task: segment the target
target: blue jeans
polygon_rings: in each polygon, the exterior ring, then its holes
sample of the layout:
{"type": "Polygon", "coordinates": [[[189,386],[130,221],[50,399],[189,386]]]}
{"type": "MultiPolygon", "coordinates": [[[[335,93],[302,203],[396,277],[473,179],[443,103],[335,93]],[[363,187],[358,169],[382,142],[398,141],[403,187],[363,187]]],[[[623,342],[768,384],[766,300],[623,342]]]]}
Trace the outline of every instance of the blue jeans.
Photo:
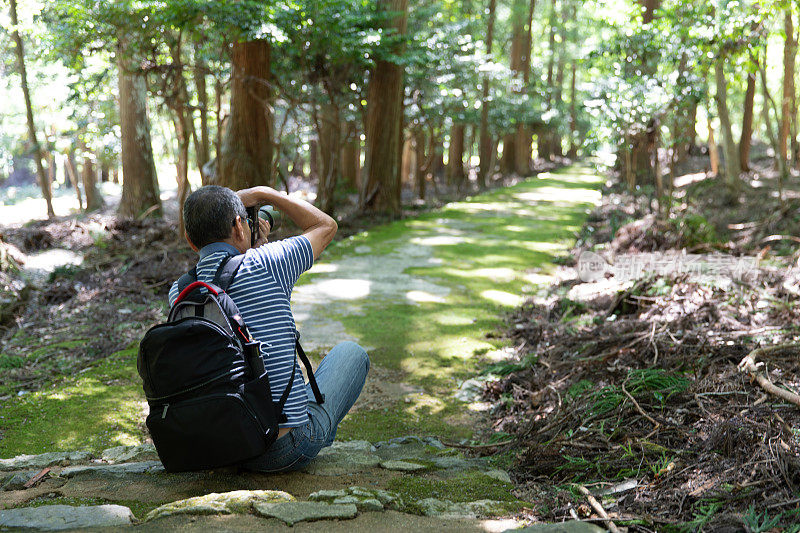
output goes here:
{"type": "Polygon", "coordinates": [[[321,393],[326,397],[323,404],[316,403],[310,385],[306,386],[308,401],[308,412],[309,422],[302,426],[293,428],[290,432],[275,441],[268,451],[256,458],[246,462],[242,466],[249,470],[272,473],[301,469],[309,463],[323,448],[331,445],[334,441],[338,425],[357,399],[364,385],[371,361],[364,349],[354,342],[347,341],[336,345],[323,359],[314,374],[321,393]]]}

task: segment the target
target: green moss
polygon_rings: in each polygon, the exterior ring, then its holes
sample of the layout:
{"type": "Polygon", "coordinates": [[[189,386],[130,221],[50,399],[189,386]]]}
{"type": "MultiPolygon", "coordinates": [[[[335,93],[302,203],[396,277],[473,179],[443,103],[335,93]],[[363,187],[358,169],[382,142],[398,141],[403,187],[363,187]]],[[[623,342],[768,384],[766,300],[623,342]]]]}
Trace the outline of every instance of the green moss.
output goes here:
{"type": "Polygon", "coordinates": [[[389,490],[397,492],[404,501],[406,511],[421,515],[421,509],[416,502],[428,498],[457,502],[471,502],[481,500],[491,500],[507,503],[506,510],[517,510],[526,503],[519,500],[511,493],[514,485],[495,479],[480,472],[469,472],[454,478],[443,480],[411,475],[398,477],[391,480],[388,485],[389,490]]]}
{"type": "Polygon", "coordinates": [[[445,435],[454,439],[470,438],[474,432],[467,424],[461,425],[453,422],[459,414],[463,414],[463,408],[460,404],[450,403],[433,413],[433,409],[424,407],[416,409],[411,405],[401,401],[388,408],[381,409],[356,411],[347,415],[340,425],[337,431],[337,439],[348,440],[366,440],[370,442],[378,442],[402,435],[435,436],[445,435]]]}
{"type": "MultiPolygon", "coordinates": [[[[432,435],[450,439],[472,438],[476,416],[450,397],[461,381],[482,371],[482,355],[503,345],[495,337],[502,313],[516,306],[536,284],[525,276],[532,271],[546,275],[555,259],[568,251],[602,180],[588,169],[576,166],[529,179],[515,186],[491,191],[408,219],[391,222],[332,244],[326,251],[323,262],[335,263],[339,259],[394,253],[403,246],[414,246],[418,239],[428,239],[434,260],[404,272],[450,290],[444,301],[416,304],[372,296],[357,302],[361,312],[337,315],[321,306],[317,311],[341,322],[348,333],[364,345],[374,347],[369,353],[375,365],[404,372],[403,380],[425,389],[424,396],[409,403],[399,401],[386,409],[358,411],[346,417],[337,434],[338,438],[377,441],[405,434],[432,435]],[[369,253],[356,252],[357,246],[369,246],[369,253]]],[[[31,394],[0,403],[1,456],[69,449],[96,448],[142,442],[143,414],[140,407],[144,400],[135,365],[135,349],[112,355],[85,372],[31,394]]],[[[3,350],[10,355],[32,357],[39,350],[70,349],[62,343],[41,348],[38,340],[26,338],[22,329],[9,344],[15,346],[30,346],[30,350],[3,350]]],[[[314,272],[301,277],[300,284],[336,277],[337,273],[314,272]]],[[[71,335],[85,337],[88,333],[73,331],[71,335]]],[[[73,273],[66,271],[58,274],[67,278],[73,273]]]]}
{"type": "Polygon", "coordinates": [[[26,358],[29,360],[35,360],[45,355],[48,355],[59,350],[69,350],[86,344],[89,340],[87,339],[75,339],[71,340],[59,342],[40,347],[27,354],[26,358]]]}
{"type": "Polygon", "coordinates": [[[92,506],[112,504],[124,506],[129,508],[138,520],[142,520],[146,514],[161,504],[146,503],[134,500],[113,501],[97,498],[56,497],[42,496],[19,505],[22,507],[36,507],[52,505],[87,506],[92,506]]]}
{"type": "Polygon", "coordinates": [[[143,441],[143,436],[141,431],[143,394],[135,363],[137,349],[131,348],[113,354],[86,372],[22,397],[16,397],[3,402],[0,417],[0,431],[3,435],[0,445],[0,457],[10,457],[23,453],[32,454],[63,450],[88,449],[98,451],[110,446],[139,444],[143,441]]]}

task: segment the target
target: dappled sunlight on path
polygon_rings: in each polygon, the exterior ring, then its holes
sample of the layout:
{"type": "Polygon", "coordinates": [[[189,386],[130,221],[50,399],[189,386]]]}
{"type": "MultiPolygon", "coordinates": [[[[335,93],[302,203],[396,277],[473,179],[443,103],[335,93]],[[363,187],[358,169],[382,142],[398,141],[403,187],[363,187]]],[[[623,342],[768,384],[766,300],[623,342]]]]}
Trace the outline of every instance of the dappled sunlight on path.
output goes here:
{"type": "MultiPolygon", "coordinates": [[[[399,404],[374,415],[383,417],[383,432],[398,432],[386,415],[415,416],[414,420],[395,420],[400,423],[422,424],[434,431],[439,422],[458,423],[451,418],[461,409],[451,399],[459,383],[479,370],[481,359],[503,347],[503,341],[486,337],[497,329],[501,313],[520,304],[548,280],[553,258],[567,252],[589,208],[600,200],[600,177],[585,168],[576,166],[532,178],[515,186],[496,190],[448,205],[440,210],[372,229],[331,246],[322,259],[294,290],[292,306],[303,338],[310,350],[321,353],[343,340],[355,340],[369,349],[374,364],[403,372],[407,381],[427,391],[398,399],[399,404]]],[[[368,429],[361,427],[354,436],[369,438],[368,429]]],[[[372,427],[363,417],[358,426],[372,427]]],[[[356,429],[345,422],[345,432],[356,429]]]]}

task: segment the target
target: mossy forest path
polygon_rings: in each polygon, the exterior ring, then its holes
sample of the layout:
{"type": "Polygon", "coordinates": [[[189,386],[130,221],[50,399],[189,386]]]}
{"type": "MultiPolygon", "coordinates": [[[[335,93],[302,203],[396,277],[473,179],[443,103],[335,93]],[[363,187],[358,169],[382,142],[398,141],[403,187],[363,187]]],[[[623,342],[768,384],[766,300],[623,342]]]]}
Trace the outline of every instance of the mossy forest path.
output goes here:
{"type": "MultiPolygon", "coordinates": [[[[66,385],[37,393],[6,410],[6,417],[26,420],[20,428],[6,426],[0,455],[72,450],[74,454],[48,454],[0,462],[0,527],[33,521],[32,515],[55,520],[77,520],[72,514],[98,515],[97,525],[137,524],[139,529],[202,526],[248,530],[294,522],[297,516],[354,518],[340,529],[388,530],[429,529],[461,531],[489,528],[478,517],[501,517],[525,504],[511,495],[507,475],[490,462],[465,458],[439,442],[473,437],[485,410],[464,385],[490,362],[506,358],[505,342],[496,336],[503,312],[512,309],[546,282],[555,257],[566,253],[589,208],[599,200],[600,177],[585,166],[572,166],[445,206],[439,210],[382,226],[333,244],[294,290],[292,306],[307,350],[318,357],[340,340],[356,340],[369,350],[373,366],[364,393],[339,430],[335,447],[326,451],[303,472],[277,476],[220,472],[196,474],[165,474],[149,446],[102,450],[109,445],[142,442],[141,393],[135,370],[135,348],[120,352],[66,385]],[[28,489],[23,485],[46,466],[54,470],[28,489]],[[97,507],[103,504],[119,504],[133,511],[97,507]],[[63,401],[73,393],[82,399],[77,403],[63,401]],[[290,505],[282,501],[293,497],[303,501],[290,505]]],[[[505,522],[495,521],[491,527],[503,531],[505,522]]]]}
{"type": "Polygon", "coordinates": [[[452,439],[469,437],[475,427],[474,413],[486,407],[475,403],[463,408],[469,391],[458,392],[459,387],[489,362],[506,358],[503,341],[494,339],[502,313],[518,305],[547,280],[554,256],[563,255],[572,243],[589,207],[599,200],[599,177],[586,167],[573,166],[550,173],[541,174],[522,183],[449,204],[442,209],[371,230],[332,245],[294,291],[292,306],[305,342],[312,350],[323,351],[344,338],[357,341],[366,347],[374,364],[365,393],[341,429],[340,437],[350,439],[381,440],[402,434],[435,435],[452,439]]]}

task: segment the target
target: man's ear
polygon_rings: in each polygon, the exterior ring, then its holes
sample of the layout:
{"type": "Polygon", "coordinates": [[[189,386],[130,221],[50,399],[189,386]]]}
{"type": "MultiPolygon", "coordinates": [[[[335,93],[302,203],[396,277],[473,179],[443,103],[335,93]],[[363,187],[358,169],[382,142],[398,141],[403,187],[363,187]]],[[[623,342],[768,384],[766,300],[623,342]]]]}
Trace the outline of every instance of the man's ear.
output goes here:
{"type": "Polygon", "coordinates": [[[244,225],[248,223],[240,217],[242,216],[237,215],[235,223],[232,229],[231,237],[236,241],[241,241],[245,240],[244,225]]]}
{"type": "Polygon", "coordinates": [[[185,239],[194,252],[198,252],[199,250],[200,249],[196,246],[194,244],[189,237],[188,234],[185,234],[185,239]]]}

